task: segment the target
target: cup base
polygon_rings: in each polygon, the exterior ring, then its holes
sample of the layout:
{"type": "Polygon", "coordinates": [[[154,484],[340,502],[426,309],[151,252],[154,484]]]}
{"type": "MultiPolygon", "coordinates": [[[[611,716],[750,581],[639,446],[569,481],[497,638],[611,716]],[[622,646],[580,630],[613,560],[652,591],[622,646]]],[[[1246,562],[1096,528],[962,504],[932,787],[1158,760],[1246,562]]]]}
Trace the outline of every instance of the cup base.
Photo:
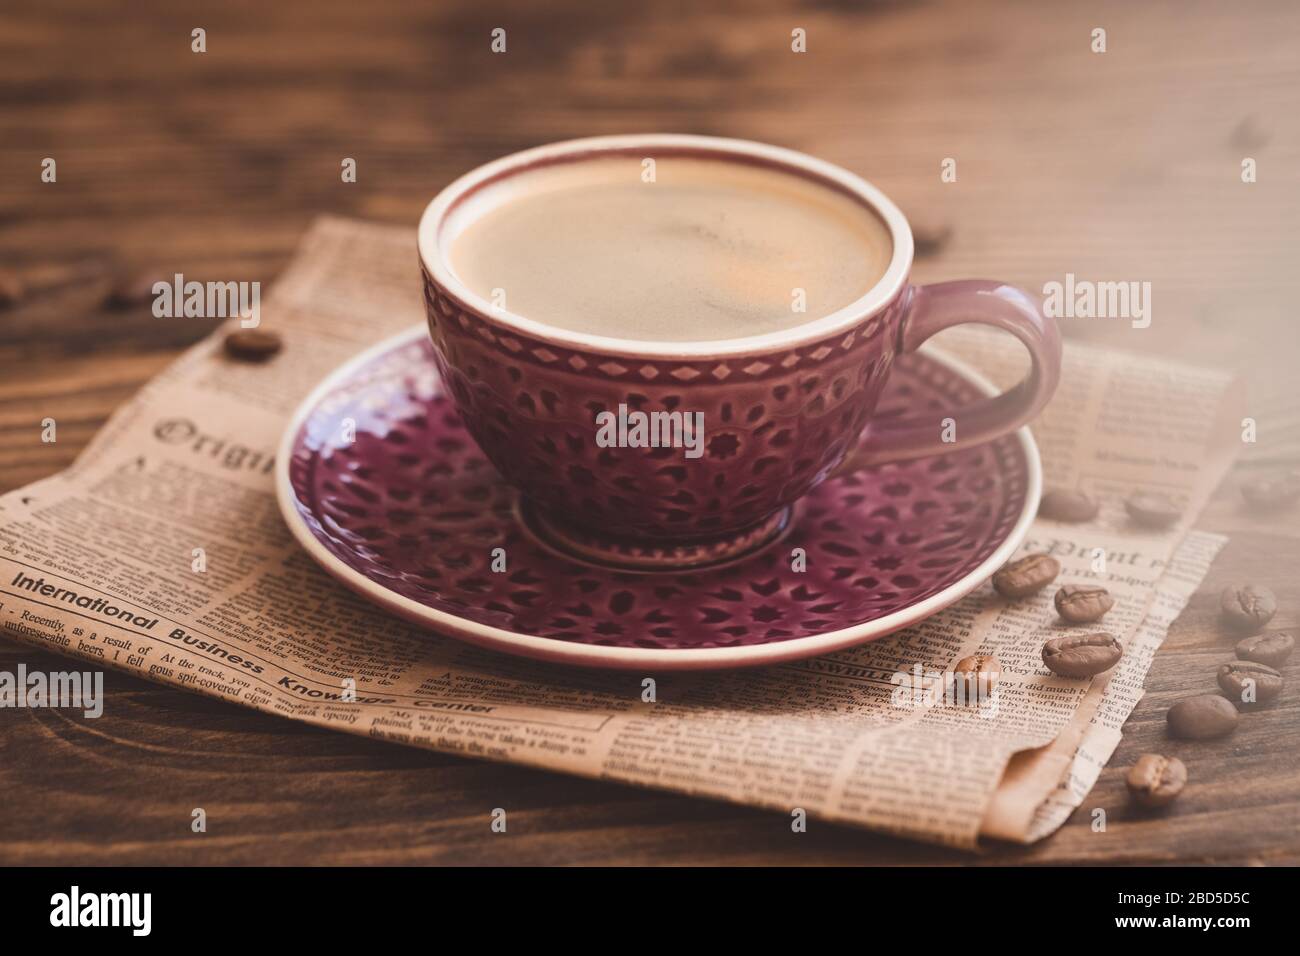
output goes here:
{"type": "Polygon", "coordinates": [[[762,521],[729,535],[683,543],[658,542],[614,538],[559,520],[521,495],[517,505],[518,514],[523,526],[541,546],[565,558],[601,568],[641,573],[675,573],[727,566],[744,560],[781,538],[792,526],[793,506],[788,506],[762,521]]]}

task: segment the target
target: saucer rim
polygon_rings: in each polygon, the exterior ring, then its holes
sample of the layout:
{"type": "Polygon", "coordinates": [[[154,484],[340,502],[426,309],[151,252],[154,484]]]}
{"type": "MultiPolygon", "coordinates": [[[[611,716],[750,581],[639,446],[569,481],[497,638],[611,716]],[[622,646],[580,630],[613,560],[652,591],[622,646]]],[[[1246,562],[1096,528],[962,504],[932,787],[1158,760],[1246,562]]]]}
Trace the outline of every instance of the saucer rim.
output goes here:
{"type": "MultiPolygon", "coordinates": [[[[428,334],[424,322],[385,339],[334,369],[298,404],[282,434],[275,460],[275,489],[278,508],[293,537],[324,571],[363,597],[410,622],[432,630],[441,636],[497,651],[554,663],[603,669],[710,670],[766,666],[815,657],[867,643],[928,618],[974,591],[1019,550],[1036,516],[1043,480],[1040,454],[1028,424],[1015,431],[1027,469],[1025,506],[1007,536],[982,563],[940,592],[877,619],[825,633],[769,643],[716,648],[628,648],[570,642],[516,632],[481,624],[431,607],[394,592],[341,561],[316,538],[298,511],[299,503],[291,483],[289,463],[303,425],[322,400],[363,367],[383,355],[417,342],[428,334]]],[[[999,392],[983,375],[958,359],[927,347],[920,352],[964,378],[988,396],[999,392]]]]}

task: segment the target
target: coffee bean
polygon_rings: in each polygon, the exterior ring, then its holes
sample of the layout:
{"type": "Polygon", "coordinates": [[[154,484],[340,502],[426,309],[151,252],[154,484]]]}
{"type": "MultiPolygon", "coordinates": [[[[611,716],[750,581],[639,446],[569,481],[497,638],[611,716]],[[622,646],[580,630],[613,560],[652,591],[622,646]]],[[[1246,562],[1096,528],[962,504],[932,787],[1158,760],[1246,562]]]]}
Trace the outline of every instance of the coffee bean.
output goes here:
{"type": "Polygon", "coordinates": [[[1236,661],[1220,665],[1217,676],[1218,684],[1228,698],[1237,704],[1266,704],[1275,699],[1281,692],[1283,685],[1282,675],[1271,666],[1251,661],[1236,661]]]}
{"type": "Polygon", "coordinates": [[[1000,678],[1001,666],[997,658],[990,655],[975,654],[961,659],[954,666],[954,682],[961,685],[964,691],[964,701],[969,702],[977,702],[988,699],[1000,678]]]}
{"type": "Polygon", "coordinates": [[[915,256],[919,258],[938,254],[950,241],[952,234],[952,229],[948,224],[934,223],[912,223],[915,256]]]}
{"type": "Polygon", "coordinates": [[[1294,638],[1289,634],[1282,632],[1263,634],[1245,638],[1236,645],[1235,651],[1237,658],[1264,664],[1274,668],[1279,668],[1290,658],[1295,646],[1294,638]]]}
{"type": "Polygon", "coordinates": [[[1072,635],[1047,641],[1042,650],[1042,658],[1045,665],[1056,674],[1067,677],[1091,677],[1110,669],[1119,661],[1123,653],[1123,644],[1112,635],[1105,633],[1095,633],[1088,635],[1072,635]]]}
{"type": "Polygon", "coordinates": [[[1057,560],[1045,554],[1031,554],[1009,563],[993,575],[992,582],[996,591],[1005,597],[1012,598],[1022,598],[1036,593],[1056,578],[1060,571],[1060,565],[1057,560]]]}
{"type": "Polygon", "coordinates": [[[1235,629],[1251,632],[1259,630],[1272,619],[1277,609],[1276,599],[1269,588],[1248,584],[1228,587],[1221,592],[1221,607],[1224,620],[1235,629]]]}
{"type": "Polygon", "coordinates": [[[0,268],[0,309],[12,307],[20,303],[26,294],[26,285],[21,276],[9,269],[0,268]]]}
{"type": "Polygon", "coordinates": [[[1139,758],[1127,775],[1126,784],[1135,802],[1145,807],[1156,808],[1168,805],[1183,791],[1187,780],[1187,767],[1178,759],[1156,754],[1145,754],[1139,758]]]}
{"type": "Polygon", "coordinates": [[[1255,155],[1272,140],[1272,135],[1256,116],[1250,115],[1242,119],[1234,128],[1230,135],[1229,141],[1236,150],[1240,150],[1243,155],[1255,155]]]}
{"type": "Polygon", "coordinates": [[[1096,517],[1099,512],[1099,502],[1079,491],[1057,488],[1048,490],[1041,499],[1038,511],[1039,516],[1047,519],[1073,523],[1088,521],[1096,517]]]}
{"type": "Polygon", "coordinates": [[[272,332],[253,329],[241,329],[230,333],[225,337],[224,344],[225,351],[233,358],[251,362],[263,361],[280,351],[282,344],[280,336],[272,332]]]}
{"type": "Polygon", "coordinates": [[[116,309],[127,309],[152,303],[155,298],[154,285],[159,282],[165,282],[170,288],[174,278],[156,267],[131,271],[120,271],[115,276],[104,303],[109,307],[116,309]]]}
{"type": "Polygon", "coordinates": [[[1210,739],[1224,736],[1235,730],[1240,720],[1239,712],[1227,699],[1217,695],[1201,695],[1182,700],[1171,707],[1167,714],[1167,723],[1170,734],[1176,737],[1187,739],[1210,739]]]}
{"type": "Polygon", "coordinates": [[[1271,474],[1255,478],[1242,485],[1241,491],[1246,502],[1252,509],[1263,512],[1278,510],[1295,503],[1300,497],[1300,471],[1290,471],[1271,474]]]}
{"type": "Polygon", "coordinates": [[[1144,527],[1155,529],[1167,528],[1175,523],[1181,515],[1181,509],[1166,495],[1153,492],[1136,492],[1125,501],[1125,507],[1132,521],[1144,527]]]}
{"type": "Polygon", "coordinates": [[[1065,585],[1058,590],[1054,599],[1055,607],[1062,618],[1071,623],[1090,623],[1098,620],[1114,606],[1114,599],[1104,587],[1090,585],[1065,585]]]}

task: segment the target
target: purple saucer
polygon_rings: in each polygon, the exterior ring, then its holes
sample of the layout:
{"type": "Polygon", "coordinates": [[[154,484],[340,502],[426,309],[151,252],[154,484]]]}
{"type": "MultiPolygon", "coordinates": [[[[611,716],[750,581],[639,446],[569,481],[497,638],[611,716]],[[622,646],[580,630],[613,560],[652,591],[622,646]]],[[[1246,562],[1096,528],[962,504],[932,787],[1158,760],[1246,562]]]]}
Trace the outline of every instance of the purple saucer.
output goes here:
{"type": "MultiPolygon", "coordinates": [[[[1037,451],[1027,429],[982,446],[909,462],[889,464],[826,482],[798,503],[788,534],[737,565],[691,573],[630,573],[580,564],[540,545],[519,518],[517,494],[492,468],[468,434],[440,384],[423,326],[380,345],[333,373],[300,407],[285,436],[276,464],[281,510],[297,539],[328,572],[378,604],[437,633],[511,653],[586,666],[669,669],[702,669],[764,664],[818,655],[874,639],[927,617],[973,590],[1014,554],[1029,527],[1042,485],[1037,451]],[[796,547],[806,553],[806,571],[791,570],[796,547]],[[497,548],[504,549],[506,571],[491,570],[497,548]]],[[[970,373],[930,354],[900,356],[877,415],[947,408],[992,391],[970,373]]]]}

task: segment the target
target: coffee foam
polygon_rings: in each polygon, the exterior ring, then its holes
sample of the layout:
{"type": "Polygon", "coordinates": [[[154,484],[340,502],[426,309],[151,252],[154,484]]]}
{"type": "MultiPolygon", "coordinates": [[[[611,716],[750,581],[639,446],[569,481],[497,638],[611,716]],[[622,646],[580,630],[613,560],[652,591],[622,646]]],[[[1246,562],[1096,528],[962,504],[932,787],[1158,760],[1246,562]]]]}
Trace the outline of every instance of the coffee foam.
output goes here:
{"type": "Polygon", "coordinates": [[[481,298],[498,302],[500,289],[508,311],[561,329],[624,339],[666,341],[710,341],[745,337],[795,327],[840,310],[868,292],[886,272],[893,251],[888,227],[871,209],[838,190],[790,172],[737,162],[670,155],[656,159],[654,182],[645,182],[641,157],[621,156],[570,161],[517,173],[477,191],[450,216],[439,238],[452,271],[481,298]],[[803,289],[804,311],[797,311],[798,292],[803,289]]]}

